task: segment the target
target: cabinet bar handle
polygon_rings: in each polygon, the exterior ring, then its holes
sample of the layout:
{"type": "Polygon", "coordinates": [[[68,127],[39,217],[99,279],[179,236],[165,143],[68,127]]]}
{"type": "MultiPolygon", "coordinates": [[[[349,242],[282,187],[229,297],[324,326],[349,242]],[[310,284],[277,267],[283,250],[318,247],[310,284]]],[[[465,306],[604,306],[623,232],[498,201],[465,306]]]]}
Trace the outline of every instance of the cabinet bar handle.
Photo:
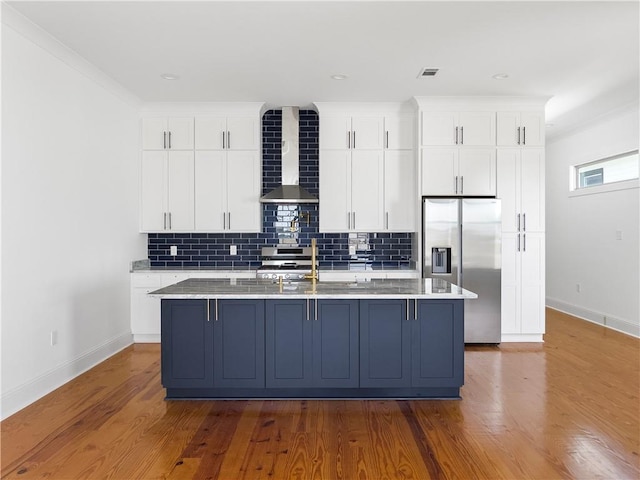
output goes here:
{"type": "Polygon", "coordinates": [[[309,298],[306,299],[307,307],[307,316],[306,320],[309,321],[310,319],[310,307],[309,302],[310,302],[309,298]]]}
{"type": "Polygon", "coordinates": [[[218,312],[218,300],[216,297],[215,302],[215,321],[218,321],[219,317],[218,312]]]}
{"type": "Polygon", "coordinates": [[[522,127],[523,135],[523,139],[522,144],[525,145],[526,145],[526,127],[522,127]]]}
{"type": "Polygon", "coordinates": [[[460,129],[460,144],[464,144],[464,133],[463,126],[461,126],[460,129]]]}
{"type": "Polygon", "coordinates": [[[460,176],[460,194],[462,195],[464,191],[464,186],[463,182],[464,176],[460,176]]]}
{"type": "Polygon", "coordinates": [[[351,142],[350,137],[351,139],[351,132],[349,131],[347,131],[347,148],[350,149],[351,147],[351,142]]]}
{"type": "Polygon", "coordinates": [[[228,212],[228,229],[231,229],[231,212],[228,212]]]}
{"type": "Polygon", "coordinates": [[[522,235],[523,239],[523,246],[522,251],[525,252],[526,252],[526,234],[523,233],[522,235]]]}
{"type": "Polygon", "coordinates": [[[517,231],[519,232],[521,228],[521,222],[520,224],[521,214],[517,214],[517,231]]]}
{"type": "Polygon", "coordinates": [[[458,132],[459,128],[457,127],[455,127],[455,144],[458,144],[458,132]]]}
{"type": "Polygon", "coordinates": [[[522,214],[523,222],[523,232],[526,231],[526,213],[524,213],[522,214]]]}
{"type": "Polygon", "coordinates": [[[168,221],[169,230],[173,229],[172,228],[172,214],[170,211],[168,215],[169,223],[168,221]]]}
{"type": "Polygon", "coordinates": [[[167,148],[167,144],[166,140],[167,132],[165,131],[163,131],[163,149],[165,149],[167,148]]]}
{"type": "Polygon", "coordinates": [[[417,299],[418,298],[414,299],[414,320],[418,321],[418,310],[417,303],[417,299]]]}
{"type": "Polygon", "coordinates": [[[230,149],[230,131],[227,131],[227,149],[230,149]]]}
{"type": "Polygon", "coordinates": [[[210,320],[210,299],[207,299],[207,322],[211,321],[210,320]]]}
{"type": "Polygon", "coordinates": [[[455,194],[459,193],[458,192],[458,176],[455,176],[454,179],[454,186],[455,194]]]}
{"type": "Polygon", "coordinates": [[[357,132],[353,131],[353,147],[355,150],[356,146],[356,133],[357,132]]]}
{"type": "Polygon", "coordinates": [[[386,147],[388,150],[389,146],[389,131],[386,131],[386,147]]]}
{"type": "Polygon", "coordinates": [[[388,231],[389,227],[389,212],[386,212],[386,217],[385,221],[386,225],[385,227],[388,231]]]}
{"type": "Polygon", "coordinates": [[[347,212],[347,225],[348,223],[347,228],[349,229],[351,228],[350,217],[351,219],[350,212],[347,212]]]}
{"type": "Polygon", "coordinates": [[[317,321],[318,319],[318,301],[316,298],[314,301],[315,312],[315,316],[314,320],[317,321]]]}
{"type": "Polygon", "coordinates": [[[171,131],[169,131],[168,134],[168,147],[169,149],[173,148],[171,146],[171,131]]]}
{"type": "Polygon", "coordinates": [[[352,212],[353,220],[352,225],[353,223],[353,229],[356,229],[356,212],[354,212],[356,211],[352,212]]]}
{"type": "Polygon", "coordinates": [[[163,229],[166,230],[167,226],[167,215],[165,211],[163,214],[163,229]]]}
{"type": "Polygon", "coordinates": [[[520,244],[520,234],[518,234],[517,237],[517,251],[519,252],[521,251],[520,244]]]}
{"type": "Polygon", "coordinates": [[[520,145],[521,143],[521,127],[517,127],[517,144],[520,145]]]}
{"type": "Polygon", "coordinates": [[[226,146],[225,137],[225,132],[223,131],[221,132],[222,136],[222,146],[224,150],[226,146]]]}
{"type": "Polygon", "coordinates": [[[407,297],[406,314],[406,319],[408,322],[409,318],[410,302],[410,301],[407,297]]]}

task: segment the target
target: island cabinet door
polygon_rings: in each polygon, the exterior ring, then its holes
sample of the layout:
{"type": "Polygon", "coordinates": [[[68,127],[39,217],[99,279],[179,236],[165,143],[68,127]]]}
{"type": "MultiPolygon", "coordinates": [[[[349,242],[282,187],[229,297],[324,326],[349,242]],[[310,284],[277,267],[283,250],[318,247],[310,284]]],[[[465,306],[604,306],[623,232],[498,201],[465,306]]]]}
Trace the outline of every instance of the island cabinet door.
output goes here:
{"type": "Polygon", "coordinates": [[[458,387],[464,384],[464,343],[463,300],[420,300],[417,306],[417,317],[412,323],[412,373],[411,386],[416,387],[458,387]]]}
{"type": "Polygon", "coordinates": [[[265,388],[265,357],[264,300],[237,300],[211,300],[214,318],[214,387],[227,388],[265,388]]]}
{"type": "Polygon", "coordinates": [[[207,317],[207,300],[173,300],[163,299],[161,303],[161,369],[162,385],[166,388],[211,388],[213,384],[213,324],[207,317]]]}
{"type": "Polygon", "coordinates": [[[266,337],[265,353],[266,365],[266,388],[294,387],[311,387],[313,378],[312,371],[312,341],[311,300],[267,300],[265,313],[266,337]]]}
{"type": "Polygon", "coordinates": [[[358,300],[333,299],[324,299],[320,300],[312,300],[313,336],[313,387],[326,388],[355,388],[359,386],[358,369],[358,300]]]}
{"type": "Polygon", "coordinates": [[[411,321],[407,314],[407,300],[399,299],[390,300],[360,300],[360,386],[364,388],[396,388],[409,387],[411,383],[411,321]]]}

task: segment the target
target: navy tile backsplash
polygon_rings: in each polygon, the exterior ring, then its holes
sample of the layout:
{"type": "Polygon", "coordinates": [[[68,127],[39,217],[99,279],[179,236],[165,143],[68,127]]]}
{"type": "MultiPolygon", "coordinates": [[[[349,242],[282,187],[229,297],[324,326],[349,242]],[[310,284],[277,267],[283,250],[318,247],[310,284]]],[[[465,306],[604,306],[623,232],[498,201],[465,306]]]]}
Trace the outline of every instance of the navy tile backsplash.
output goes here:
{"type": "MultiPolygon", "coordinates": [[[[262,246],[278,244],[279,239],[296,239],[300,245],[309,245],[312,237],[317,239],[320,267],[339,267],[351,264],[371,264],[375,267],[396,268],[409,266],[412,249],[412,233],[380,233],[360,234],[358,241],[359,249],[354,257],[349,254],[349,233],[318,234],[318,205],[286,205],[264,204],[263,209],[263,233],[148,233],[148,256],[152,267],[176,267],[180,268],[201,267],[257,268],[260,264],[260,250],[262,246]],[[169,250],[170,245],[178,245],[178,256],[170,256],[169,250]],[[237,255],[229,255],[229,245],[237,245],[237,255]]],[[[318,138],[319,122],[317,113],[312,110],[300,110],[300,185],[314,195],[318,195],[319,186],[318,163],[319,155],[318,138]]],[[[263,194],[278,186],[281,181],[281,110],[269,110],[264,115],[262,121],[263,194]]],[[[356,242],[352,233],[351,243],[356,242]]]]}

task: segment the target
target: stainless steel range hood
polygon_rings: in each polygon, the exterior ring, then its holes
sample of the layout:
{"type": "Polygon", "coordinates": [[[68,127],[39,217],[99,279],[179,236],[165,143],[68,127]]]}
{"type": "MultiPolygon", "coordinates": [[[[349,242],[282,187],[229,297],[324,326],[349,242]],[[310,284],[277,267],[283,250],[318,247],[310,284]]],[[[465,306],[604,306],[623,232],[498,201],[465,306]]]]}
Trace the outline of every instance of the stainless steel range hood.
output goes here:
{"type": "Polygon", "coordinates": [[[299,185],[299,107],[282,107],[282,185],[269,192],[259,199],[261,203],[291,204],[308,203],[318,203],[318,199],[299,185]]]}

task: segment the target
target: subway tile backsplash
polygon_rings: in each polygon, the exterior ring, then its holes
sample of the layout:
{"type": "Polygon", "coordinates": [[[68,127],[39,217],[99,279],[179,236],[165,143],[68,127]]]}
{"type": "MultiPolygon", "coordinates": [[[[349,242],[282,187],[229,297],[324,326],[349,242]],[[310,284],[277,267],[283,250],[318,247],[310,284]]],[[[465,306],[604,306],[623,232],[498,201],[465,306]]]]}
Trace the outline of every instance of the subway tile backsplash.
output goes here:
{"type": "MultiPolygon", "coordinates": [[[[260,247],[296,240],[300,245],[309,245],[313,237],[317,239],[320,267],[360,267],[370,265],[375,268],[407,268],[411,265],[412,242],[413,235],[409,233],[377,233],[359,234],[357,241],[351,233],[351,244],[357,245],[356,255],[349,255],[349,233],[318,233],[318,205],[309,204],[291,205],[264,204],[263,209],[263,233],[148,233],[148,257],[152,267],[199,268],[256,268],[260,266],[260,247]],[[170,256],[170,245],[178,245],[178,256],[170,256]],[[237,255],[229,255],[229,245],[237,245],[237,255]]],[[[318,114],[312,110],[300,110],[300,184],[312,194],[318,195],[319,186],[318,163],[319,156],[318,139],[319,125],[318,114]]],[[[263,115],[262,124],[263,194],[278,186],[281,181],[281,110],[269,110],[263,115]]]]}

